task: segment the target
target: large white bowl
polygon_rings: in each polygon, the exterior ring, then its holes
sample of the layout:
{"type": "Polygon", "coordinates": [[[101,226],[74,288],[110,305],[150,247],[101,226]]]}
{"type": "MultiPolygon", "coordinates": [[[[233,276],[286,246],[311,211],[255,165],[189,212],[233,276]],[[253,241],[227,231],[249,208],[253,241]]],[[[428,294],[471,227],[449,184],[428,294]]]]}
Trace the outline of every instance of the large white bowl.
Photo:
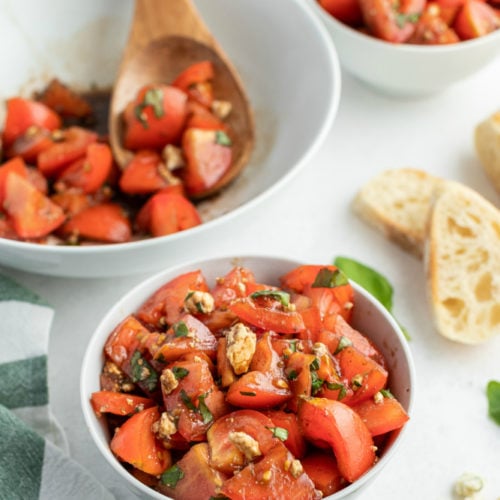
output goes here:
{"type": "MultiPolygon", "coordinates": [[[[205,240],[220,238],[230,225],[240,223],[244,215],[254,214],[261,203],[280,189],[311,157],[321,144],[334,120],[340,96],[340,72],[336,52],[325,28],[302,0],[194,0],[204,19],[239,71],[254,109],[256,125],[256,148],[248,166],[236,182],[215,199],[204,202],[200,207],[205,224],[177,234],[131,243],[85,247],[46,246],[0,239],[0,264],[33,272],[56,276],[99,277],[145,272],[177,263],[180,259],[194,258],[205,240]]],[[[0,68],[0,99],[41,88],[54,74],[76,88],[88,88],[95,84],[109,88],[115,75],[127,33],[132,11],[132,0],[115,0],[82,2],[19,0],[0,10],[0,44],[9,48],[0,68]]]]}
{"type": "MultiPolygon", "coordinates": [[[[97,418],[90,404],[90,397],[93,392],[100,390],[99,376],[104,362],[103,347],[110,333],[118,323],[131,313],[137,310],[148,297],[163,284],[182,273],[198,269],[202,271],[209,284],[214,284],[216,277],[225,275],[235,264],[245,266],[253,271],[258,282],[279,284],[279,277],[303,263],[278,257],[262,256],[224,257],[193,262],[168,269],[150,278],[138,285],[117,302],[101,321],[91,338],[82,363],[80,386],[81,404],[85,420],[93,440],[106,460],[125,481],[132,491],[144,498],[151,498],[165,500],[165,496],[151,489],[132,476],[115,457],[109,447],[110,437],[106,426],[102,419],[97,418]]],[[[415,383],[414,365],[407,342],[397,323],[378,301],[357,284],[352,283],[355,293],[355,305],[352,324],[374,342],[386,359],[390,376],[388,384],[392,392],[411,416],[415,383]]],[[[395,454],[402,437],[406,432],[406,425],[384,452],[380,460],[362,477],[344,489],[326,498],[333,500],[355,496],[361,488],[365,488],[395,454]]]]}
{"type": "Polygon", "coordinates": [[[500,30],[480,38],[448,45],[437,45],[429,46],[406,44],[393,44],[362,33],[337,20],[320,6],[317,0],[306,0],[326,26],[336,46],[343,68],[372,87],[386,94],[402,97],[420,97],[440,92],[473,75],[500,55],[500,30]]]}

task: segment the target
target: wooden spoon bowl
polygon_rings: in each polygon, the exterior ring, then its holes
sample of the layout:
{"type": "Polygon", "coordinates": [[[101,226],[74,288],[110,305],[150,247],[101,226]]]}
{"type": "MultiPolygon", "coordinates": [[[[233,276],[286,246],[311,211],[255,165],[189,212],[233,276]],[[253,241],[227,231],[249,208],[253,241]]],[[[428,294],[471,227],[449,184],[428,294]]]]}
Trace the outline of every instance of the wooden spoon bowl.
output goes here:
{"type": "Polygon", "coordinates": [[[200,197],[210,196],[224,187],[236,177],[247,163],[253,147],[255,133],[253,115],[239,76],[229,60],[201,20],[190,0],[136,0],[134,17],[128,42],[125,49],[119,73],[113,89],[109,119],[110,142],[116,160],[123,169],[130,160],[133,153],[123,148],[124,127],[122,114],[126,106],[142,86],[153,83],[171,83],[175,77],[191,64],[204,60],[209,60],[213,63],[215,76],[213,83],[214,95],[231,102],[233,110],[225,121],[233,132],[231,137],[233,142],[232,150],[233,160],[230,169],[210,190],[204,192],[200,197]]]}

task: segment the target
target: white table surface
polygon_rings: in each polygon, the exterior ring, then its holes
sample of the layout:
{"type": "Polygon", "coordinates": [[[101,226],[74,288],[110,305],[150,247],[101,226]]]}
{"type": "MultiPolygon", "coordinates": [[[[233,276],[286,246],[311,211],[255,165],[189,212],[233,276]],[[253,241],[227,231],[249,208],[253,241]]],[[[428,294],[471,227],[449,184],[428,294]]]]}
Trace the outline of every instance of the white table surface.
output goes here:
{"type": "MultiPolygon", "coordinates": [[[[427,170],[431,173],[468,184],[498,206],[500,198],[489,183],[478,163],[472,141],[474,125],[500,107],[500,58],[480,73],[443,94],[419,100],[396,100],[379,95],[347,75],[343,75],[342,96],[338,114],[324,144],[306,167],[279,192],[279,197],[267,201],[265,216],[257,217],[235,233],[228,233],[224,241],[216,241],[184,257],[188,259],[223,254],[265,253],[291,256],[312,263],[328,263],[337,255],[351,256],[375,268],[387,276],[395,290],[395,314],[411,333],[410,345],[417,371],[416,403],[406,436],[395,458],[386,466],[370,488],[361,495],[362,500],[395,499],[451,499],[454,481],[465,471],[477,472],[485,479],[484,500],[500,499],[500,428],[487,415],[486,384],[491,379],[500,380],[500,337],[476,347],[458,345],[441,338],[434,330],[426,301],[423,264],[389,242],[354,216],[350,208],[351,200],[362,183],[384,169],[411,166],[427,170]]],[[[71,279],[51,278],[0,268],[4,272],[46,298],[56,311],[49,351],[49,383],[53,410],[68,436],[71,455],[98,478],[120,498],[133,498],[101,456],[88,434],[79,406],[79,369],[88,339],[106,310],[131,287],[144,279],[145,275],[108,279],[71,279]]]]}

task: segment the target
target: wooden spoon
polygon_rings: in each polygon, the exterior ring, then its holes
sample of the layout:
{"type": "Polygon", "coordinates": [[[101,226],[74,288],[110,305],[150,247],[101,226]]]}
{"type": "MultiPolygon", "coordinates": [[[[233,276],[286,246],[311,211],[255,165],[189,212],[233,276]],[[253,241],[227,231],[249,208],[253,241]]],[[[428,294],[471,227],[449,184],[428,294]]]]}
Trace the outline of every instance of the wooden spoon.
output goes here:
{"type": "Polygon", "coordinates": [[[232,112],[225,121],[233,132],[232,165],[227,173],[208,191],[198,197],[203,197],[213,194],[232,181],[247,163],[254,143],[254,123],[252,111],[238,74],[214,38],[203,23],[191,0],[136,0],[134,16],[128,41],[123,56],[118,77],[114,86],[109,117],[110,142],[116,160],[122,168],[131,160],[132,153],[122,147],[123,129],[122,112],[143,85],[154,83],[171,83],[177,75],[191,64],[203,60],[211,60],[214,66],[215,77],[213,83],[214,94],[224,100],[230,101],[232,105],[232,112]]]}

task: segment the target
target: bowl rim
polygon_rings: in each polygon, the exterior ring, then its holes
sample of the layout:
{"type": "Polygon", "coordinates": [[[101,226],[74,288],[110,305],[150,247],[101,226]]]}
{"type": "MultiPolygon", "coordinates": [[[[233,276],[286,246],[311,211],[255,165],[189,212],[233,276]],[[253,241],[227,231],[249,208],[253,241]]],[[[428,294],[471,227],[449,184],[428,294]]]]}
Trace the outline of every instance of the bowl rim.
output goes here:
{"type": "MultiPolygon", "coordinates": [[[[341,89],[341,68],[338,55],[334,44],[324,24],[302,0],[286,0],[294,2],[317,33],[320,41],[327,53],[328,66],[322,68],[322,78],[330,78],[333,92],[328,93],[324,107],[327,111],[324,115],[319,131],[310,143],[298,156],[292,168],[271,185],[265,187],[260,193],[225,213],[194,227],[168,235],[120,243],[95,244],[82,246],[60,245],[51,245],[0,238],[0,247],[49,255],[97,255],[118,252],[131,252],[145,248],[162,246],[167,240],[173,242],[186,236],[193,236],[224,224],[255,208],[269,198],[295,176],[320,148],[333,124],[339,108],[341,89]]],[[[231,185],[226,188],[231,190],[231,185]]]]}
{"type": "MultiPolygon", "coordinates": [[[[229,263],[241,260],[253,260],[279,263],[294,266],[306,264],[301,260],[272,254],[244,254],[240,255],[224,255],[196,259],[174,265],[152,275],[134,286],[114,303],[100,320],[90,336],[83,358],[80,371],[80,404],[86,426],[92,440],[107,463],[134,487],[152,498],[160,500],[167,500],[171,498],[164,495],[143,484],[125,469],[112,453],[108,443],[104,443],[96,433],[97,418],[90,405],[89,398],[91,393],[89,385],[89,367],[96,353],[101,352],[105,341],[111,330],[103,330],[103,325],[109,322],[116,313],[121,310],[122,304],[138,296],[144,295],[143,300],[147,298],[145,291],[154,284],[158,287],[168,279],[172,279],[180,272],[212,265],[224,261],[229,263]]],[[[416,376],[414,360],[406,338],[399,324],[377,299],[357,283],[350,280],[355,292],[363,296],[371,303],[390,325],[395,333],[407,367],[409,382],[407,413],[411,418],[414,409],[416,388],[416,376]]],[[[353,483],[324,499],[339,500],[361,488],[374,476],[376,476],[391,459],[407,434],[413,418],[400,429],[388,450],[382,456],[368,471],[353,483]]]]}
{"type": "Polygon", "coordinates": [[[488,34],[474,39],[466,40],[462,40],[456,43],[450,44],[421,45],[417,44],[401,43],[392,43],[362,32],[340,21],[330,14],[319,4],[318,0],[306,0],[319,14],[326,24],[329,24],[350,37],[361,43],[372,43],[380,48],[390,50],[394,48],[398,51],[407,53],[422,54],[429,54],[434,53],[441,54],[445,54],[462,50],[473,50],[477,47],[495,42],[500,42],[500,27],[488,34]]]}

